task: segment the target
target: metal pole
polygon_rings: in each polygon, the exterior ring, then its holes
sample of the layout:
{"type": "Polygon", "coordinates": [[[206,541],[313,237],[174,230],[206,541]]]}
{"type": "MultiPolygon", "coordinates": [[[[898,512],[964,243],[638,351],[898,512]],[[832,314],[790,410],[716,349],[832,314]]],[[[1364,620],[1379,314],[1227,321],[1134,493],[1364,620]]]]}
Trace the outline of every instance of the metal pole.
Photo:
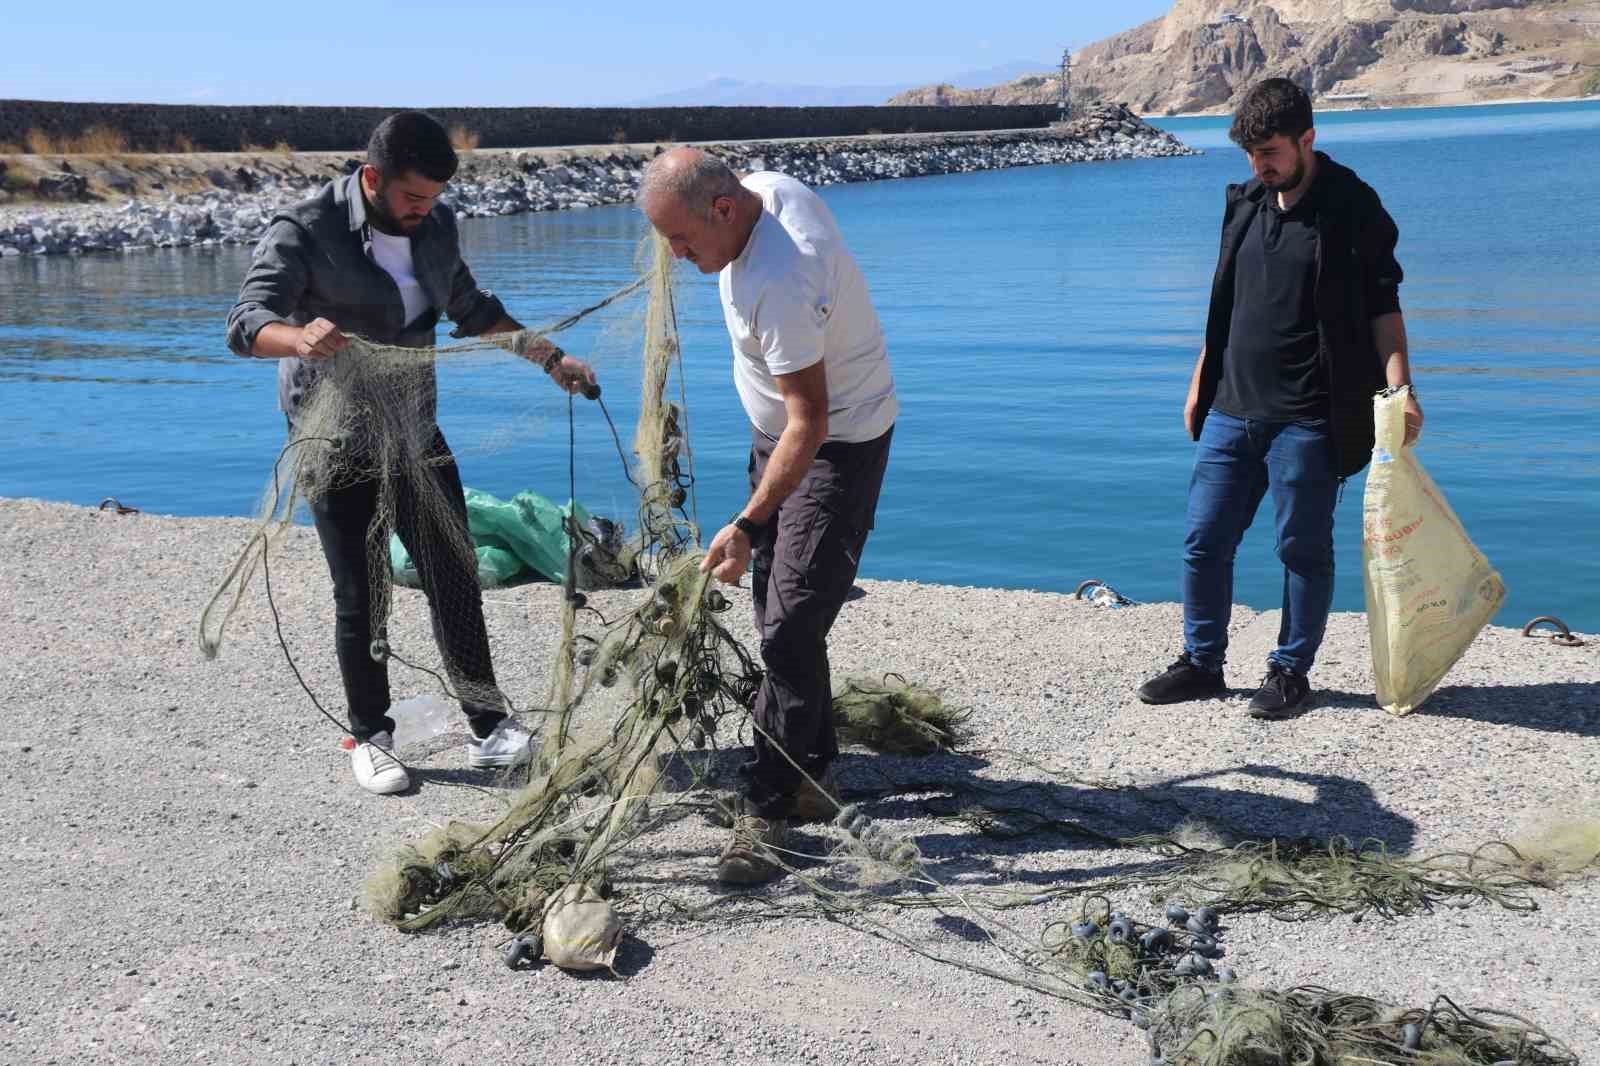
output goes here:
{"type": "Polygon", "coordinates": [[[1059,119],[1063,122],[1068,121],[1071,116],[1070,83],[1070,49],[1063,49],[1060,71],[1059,96],[1059,119]]]}

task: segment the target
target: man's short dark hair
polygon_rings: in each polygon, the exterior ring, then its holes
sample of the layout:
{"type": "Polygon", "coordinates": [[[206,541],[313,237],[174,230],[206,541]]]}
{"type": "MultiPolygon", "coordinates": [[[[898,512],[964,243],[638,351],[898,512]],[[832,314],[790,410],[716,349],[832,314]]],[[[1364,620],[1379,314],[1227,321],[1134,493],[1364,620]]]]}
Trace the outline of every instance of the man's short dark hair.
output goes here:
{"type": "Polygon", "coordinates": [[[1297,83],[1284,78],[1271,78],[1258,83],[1249,89],[1236,109],[1229,135],[1232,141],[1244,149],[1259,145],[1280,133],[1293,141],[1313,127],[1313,113],[1310,97],[1297,83]]]}
{"type": "Polygon", "coordinates": [[[378,125],[370,137],[367,152],[368,161],[386,179],[398,178],[409,171],[435,182],[448,182],[454,175],[458,166],[458,157],[443,126],[430,115],[419,111],[403,111],[390,116],[378,125]]]}

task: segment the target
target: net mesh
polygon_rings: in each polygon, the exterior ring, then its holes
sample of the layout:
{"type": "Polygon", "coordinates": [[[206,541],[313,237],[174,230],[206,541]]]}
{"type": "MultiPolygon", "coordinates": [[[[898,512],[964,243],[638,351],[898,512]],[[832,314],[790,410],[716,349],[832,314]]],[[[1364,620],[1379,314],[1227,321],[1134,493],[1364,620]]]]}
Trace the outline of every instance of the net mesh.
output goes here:
{"type": "MultiPolygon", "coordinates": [[[[1480,902],[1523,913],[1537,908],[1533,894],[1591,874],[1600,850],[1600,822],[1579,821],[1540,841],[1423,857],[1394,855],[1379,841],[1257,839],[1201,845],[1184,833],[1120,835],[1097,811],[1069,818],[980,785],[903,781],[841,801],[827,854],[772,856],[805,893],[780,900],[732,896],[699,906],[672,900],[658,889],[617,892],[614,877],[649,860],[640,842],[703,797],[715,760],[689,754],[749,737],[760,665],[721,621],[730,604],[703,575],[669,248],[654,239],[641,252],[640,279],[599,306],[638,294],[645,305],[631,321],[642,349],[642,395],[630,479],[638,491],[637,531],[628,554],[642,581],[628,608],[610,619],[589,604],[569,567],[548,687],[520,708],[448,656],[434,676],[456,698],[508,706],[541,731],[536,752],[507,774],[505,807],[494,820],[451,823],[400,849],[369,876],[363,896],[369,914],[411,932],[465,920],[501,920],[512,934],[506,962],[521,969],[562,900],[596,912],[601,963],[615,948],[614,904],[639,926],[667,913],[682,921],[818,913],[918,954],[1081,1007],[1129,1020],[1148,1034],[1157,1061],[1195,1066],[1387,1063],[1569,1064],[1576,1056],[1532,1022],[1440,998],[1427,1008],[1405,1008],[1324,988],[1246,988],[1214,961],[1226,951],[1219,921],[1230,914],[1264,913],[1287,921],[1372,913],[1395,919],[1480,902]],[[921,790],[945,797],[937,817],[976,840],[1063,834],[1150,857],[1127,875],[1085,885],[952,887],[935,874],[917,840],[871,812],[871,802],[921,790]],[[967,921],[989,958],[941,952],[927,936],[906,934],[893,915],[928,910],[967,921]],[[1077,917],[1030,932],[1017,923],[1029,909],[1078,899],[1077,917]],[[1111,898],[1131,893],[1134,907],[1185,904],[1150,923],[1113,909],[1111,898]],[[663,774],[668,765],[689,769],[688,780],[663,774]]],[[[213,657],[256,571],[264,572],[298,505],[343,486],[372,482],[380,504],[367,539],[376,656],[401,657],[386,627],[393,605],[386,530],[411,521],[437,557],[470,567],[474,548],[456,521],[449,487],[427,475],[443,460],[416,427],[432,401],[435,364],[478,350],[517,350],[582,316],[546,328],[442,349],[404,349],[357,342],[353,358],[338,358],[319,382],[274,470],[258,521],[200,618],[200,648],[213,657]]],[[[947,753],[963,743],[971,712],[949,708],[934,690],[885,673],[841,685],[835,706],[845,740],[904,755],[947,753]]],[[[1083,791],[1127,793],[1125,788],[1051,771],[1022,755],[990,749],[987,758],[1008,758],[1083,791]]],[[[471,603],[433,604],[441,625],[458,622],[471,603]]],[[[568,529],[576,553],[582,532],[568,529]]]]}

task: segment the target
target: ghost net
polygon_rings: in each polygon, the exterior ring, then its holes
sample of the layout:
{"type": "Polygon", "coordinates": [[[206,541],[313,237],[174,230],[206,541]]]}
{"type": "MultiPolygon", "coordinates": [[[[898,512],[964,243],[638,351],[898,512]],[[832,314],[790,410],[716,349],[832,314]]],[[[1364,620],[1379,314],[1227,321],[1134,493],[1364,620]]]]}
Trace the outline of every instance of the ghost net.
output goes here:
{"type": "MultiPolygon", "coordinates": [[[[1535,1066],[1575,1063],[1571,1053],[1533,1023],[1440,999],[1427,1009],[1405,1009],[1323,988],[1248,989],[1213,961],[1224,954],[1222,918],[1262,911],[1291,920],[1371,912],[1393,917],[1482,899],[1519,912],[1530,908],[1525,891],[1586,875],[1600,850],[1587,836],[1552,867],[1513,849],[1420,859],[1396,858],[1375,843],[1252,841],[1201,849],[1161,835],[1124,837],[976,795],[947,817],[982,836],[1064,833],[1164,857],[1153,869],[1117,880],[1040,889],[953,889],[932,872],[916,841],[849,803],[825,830],[836,843],[826,856],[778,855],[784,871],[807,890],[806,904],[762,904],[760,912],[824,916],[922,955],[1132,1023],[1149,1033],[1156,1061],[1197,1066],[1513,1063],[1535,1066]],[[944,954],[882,918],[886,909],[962,915],[996,956],[991,964],[944,954]],[[1083,899],[1077,917],[1031,934],[1015,926],[1011,912],[1070,896],[1083,899]],[[1143,923],[1130,915],[1140,902],[1170,903],[1164,919],[1143,923]],[[1112,894],[1140,892],[1128,911],[1114,909],[1112,894]],[[845,873],[844,884],[819,874],[818,863],[845,873]],[[1176,900],[1201,905],[1192,916],[1176,900]]],[[[643,389],[630,478],[639,495],[638,530],[627,557],[643,584],[634,605],[610,619],[588,603],[578,565],[567,567],[557,649],[544,696],[520,709],[498,692],[475,691],[456,664],[445,662],[438,679],[457,698],[500,701],[542,729],[538,750],[508,775],[506,808],[493,820],[451,822],[406,845],[369,876],[363,895],[368,913],[411,933],[462,920],[499,919],[507,928],[506,964],[525,969],[541,956],[574,970],[611,967],[624,933],[613,904],[612,870],[706,780],[696,776],[674,796],[663,789],[663,767],[709,765],[685,754],[755,727],[749,715],[761,682],[760,666],[718,618],[730,604],[702,572],[669,248],[653,240],[642,257],[641,280],[604,302],[643,292],[643,389]],[[676,376],[680,400],[666,398],[676,376]]],[[[279,459],[256,527],[201,617],[201,650],[213,657],[251,579],[286,532],[297,504],[355,480],[375,481],[385,530],[411,502],[436,534],[435,550],[466,561],[474,546],[442,517],[453,503],[424,474],[439,459],[415,428],[419,406],[430,404],[434,363],[488,348],[515,348],[572,323],[455,347],[420,350],[357,344],[357,358],[335,361],[279,459]]],[[[949,708],[929,689],[889,674],[843,683],[835,707],[845,738],[880,750],[919,755],[949,751],[961,742],[970,711],[949,708]]],[[[377,521],[368,542],[374,619],[388,619],[393,590],[386,540],[377,521]]],[[[587,543],[574,518],[568,526],[569,562],[576,563],[587,543]]],[[[405,661],[379,627],[371,652],[405,661]]]]}

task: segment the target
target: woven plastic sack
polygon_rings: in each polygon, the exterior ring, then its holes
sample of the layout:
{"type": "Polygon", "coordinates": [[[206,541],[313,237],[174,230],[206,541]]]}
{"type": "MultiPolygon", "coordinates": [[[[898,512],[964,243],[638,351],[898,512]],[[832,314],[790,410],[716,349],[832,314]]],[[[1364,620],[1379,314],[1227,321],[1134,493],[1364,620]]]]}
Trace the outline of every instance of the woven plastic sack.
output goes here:
{"type": "Polygon", "coordinates": [[[612,968],[623,931],[622,927],[609,903],[587,884],[575,883],[567,886],[546,904],[543,918],[542,937],[545,958],[563,970],[588,971],[612,968]]]}
{"type": "Polygon", "coordinates": [[[1410,449],[1404,445],[1404,406],[1411,390],[1404,388],[1375,396],[1376,444],[1365,488],[1363,556],[1367,613],[1378,703],[1394,715],[1404,715],[1424,703],[1505,600],[1504,581],[1474,545],[1444,497],[1410,449]]]}

